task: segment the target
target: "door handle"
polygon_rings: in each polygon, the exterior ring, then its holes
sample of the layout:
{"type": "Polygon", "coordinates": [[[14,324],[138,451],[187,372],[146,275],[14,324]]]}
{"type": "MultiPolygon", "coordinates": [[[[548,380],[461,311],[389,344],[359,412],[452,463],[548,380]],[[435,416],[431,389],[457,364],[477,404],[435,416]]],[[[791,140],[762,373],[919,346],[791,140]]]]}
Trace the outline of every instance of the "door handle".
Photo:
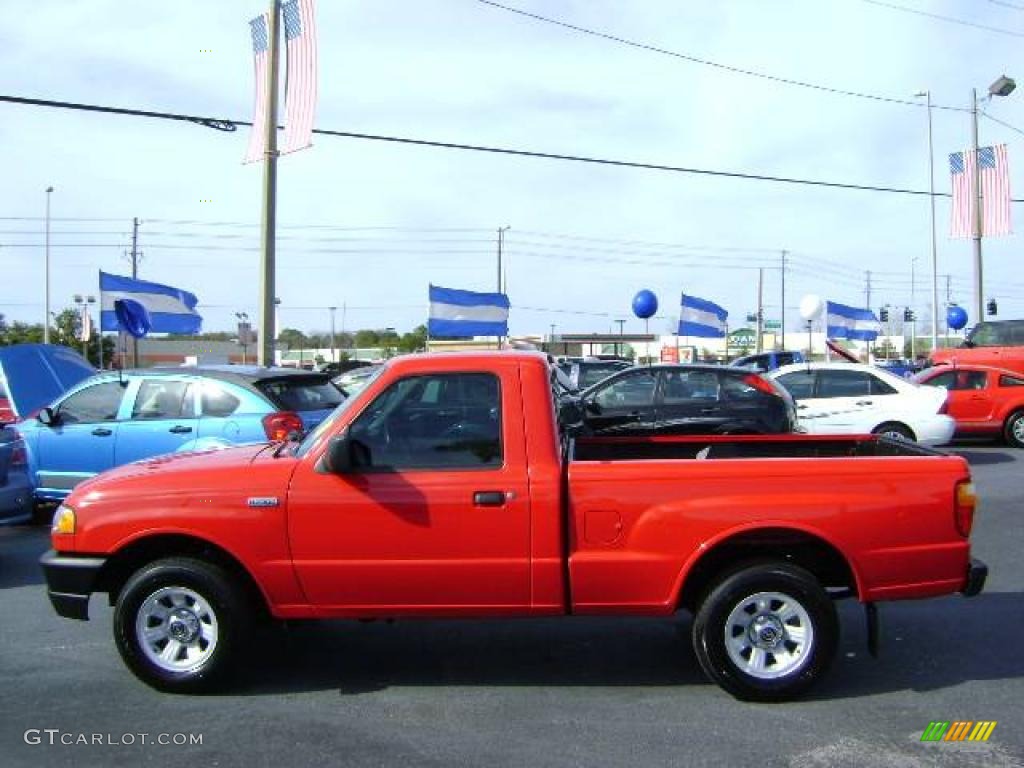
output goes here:
{"type": "Polygon", "coordinates": [[[700,413],[704,415],[712,414],[720,412],[720,409],[716,408],[704,408],[700,409],[700,413]]]}
{"type": "Polygon", "coordinates": [[[857,400],[856,405],[861,406],[868,406],[873,405],[873,402],[869,400],[861,400],[863,401],[858,401],[857,400]]]}
{"type": "Polygon", "coordinates": [[[501,491],[478,491],[474,493],[473,500],[475,506],[497,507],[504,506],[506,498],[506,494],[501,491]]]}
{"type": "Polygon", "coordinates": [[[91,434],[95,436],[104,437],[109,436],[113,434],[112,430],[105,428],[97,428],[92,430],[91,434]]]}
{"type": "Polygon", "coordinates": [[[797,406],[798,411],[799,410],[804,410],[808,409],[809,406],[805,404],[802,404],[797,406]]]}
{"type": "Polygon", "coordinates": [[[177,425],[168,430],[170,433],[177,434],[181,434],[190,433],[193,431],[193,427],[188,426],[177,425]]]}

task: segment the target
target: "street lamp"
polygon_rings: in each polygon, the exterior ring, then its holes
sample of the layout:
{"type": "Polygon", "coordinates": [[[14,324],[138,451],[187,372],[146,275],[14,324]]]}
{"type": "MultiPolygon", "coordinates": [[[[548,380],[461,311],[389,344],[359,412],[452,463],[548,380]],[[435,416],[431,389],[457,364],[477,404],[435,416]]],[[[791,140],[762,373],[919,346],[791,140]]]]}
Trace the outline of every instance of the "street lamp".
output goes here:
{"type": "Polygon", "coordinates": [[[236,312],[235,315],[238,322],[237,327],[239,344],[242,346],[242,364],[245,365],[247,361],[247,348],[250,338],[251,327],[248,314],[244,312],[236,312]]]}
{"type": "Polygon", "coordinates": [[[929,191],[931,234],[932,284],[932,314],[931,347],[933,351],[938,347],[937,331],[939,323],[938,297],[937,246],[935,200],[934,159],[932,120],[932,106],[930,90],[925,90],[914,94],[918,97],[925,97],[927,102],[929,168],[929,191]]]}
{"type": "Polygon", "coordinates": [[[46,190],[45,241],[45,255],[44,259],[45,277],[44,340],[44,344],[50,344],[50,234],[51,196],[54,188],[50,185],[46,190]]]}
{"type": "MultiPolygon", "coordinates": [[[[972,146],[974,162],[973,173],[973,199],[975,214],[973,226],[974,264],[974,316],[976,322],[980,322],[984,315],[983,289],[982,232],[983,211],[981,206],[983,202],[980,181],[980,174],[978,128],[978,106],[977,89],[972,89],[972,146]]],[[[988,87],[988,100],[995,96],[1006,97],[1016,89],[1015,81],[1003,74],[988,87]]]]}

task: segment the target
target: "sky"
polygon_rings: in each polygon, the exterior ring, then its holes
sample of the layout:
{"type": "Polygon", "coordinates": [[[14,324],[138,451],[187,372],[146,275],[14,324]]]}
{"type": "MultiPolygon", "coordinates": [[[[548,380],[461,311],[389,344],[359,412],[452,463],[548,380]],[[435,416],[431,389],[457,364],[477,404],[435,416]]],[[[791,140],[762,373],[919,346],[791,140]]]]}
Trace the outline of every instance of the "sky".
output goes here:
{"type": "MultiPolygon", "coordinates": [[[[629,308],[637,290],[654,290],[661,306],[650,330],[671,331],[683,292],[721,303],[737,328],[756,307],[759,268],[763,268],[765,317],[779,318],[782,251],[787,251],[786,322],[795,330],[800,299],[807,294],[864,307],[867,270],[872,272],[871,307],[913,305],[922,318],[930,313],[931,259],[929,202],[926,196],[836,189],[454,150],[316,135],[313,147],[279,160],[277,289],[281,326],[325,332],[335,305],[337,328],[412,328],[426,320],[428,285],[495,291],[497,228],[508,226],[504,251],[511,334],[598,332],[644,330],[629,308]]],[[[316,125],[323,129],[741,173],[921,190],[928,190],[928,111],[921,106],[837,94],[723,70],[550,25],[471,0],[319,0],[317,10],[320,80],[316,125]]],[[[242,163],[249,129],[228,133],[184,123],[0,103],[4,182],[0,187],[0,311],[10,320],[42,322],[46,188],[51,186],[51,309],[69,307],[73,294],[98,294],[98,270],[127,274],[133,217],[139,219],[140,276],[197,293],[206,331],[230,330],[239,311],[257,317],[262,168],[242,163]]],[[[888,3],[993,29],[968,26],[863,0],[642,0],[506,0],[513,7],[681,54],[787,79],[910,102],[925,88],[943,109],[933,109],[936,191],[950,192],[947,154],[969,145],[971,88],[982,91],[1001,74],[1023,77],[1024,4],[980,0],[892,0],[888,3]]],[[[249,21],[267,6],[255,0],[180,0],[174,4],[38,0],[28,10],[8,15],[0,32],[5,64],[0,94],[250,120],[254,95],[249,21]]],[[[985,298],[996,297],[1001,318],[1024,317],[1024,278],[1019,267],[1020,235],[984,240],[985,298]]],[[[973,290],[971,243],[949,239],[949,198],[937,198],[940,303],[949,298],[969,307],[973,290]]],[[[981,117],[981,144],[1007,143],[1013,195],[1024,198],[1023,134],[981,117]]],[[[1024,129],[1024,87],[983,107],[1004,123],[1024,129]]],[[[1018,230],[1024,229],[1024,204],[1013,205],[1018,230]]]]}

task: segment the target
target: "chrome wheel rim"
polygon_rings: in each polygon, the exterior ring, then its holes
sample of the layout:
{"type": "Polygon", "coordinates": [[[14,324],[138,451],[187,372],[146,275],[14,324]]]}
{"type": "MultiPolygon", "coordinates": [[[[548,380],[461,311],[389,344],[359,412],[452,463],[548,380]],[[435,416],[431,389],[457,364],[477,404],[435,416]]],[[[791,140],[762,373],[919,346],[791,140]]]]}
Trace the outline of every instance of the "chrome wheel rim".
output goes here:
{"type": "Polygon", "coordinates": [[[730,613],[725,624],[725,645],[730,659],[740,670],[757,679],[772,680],[790,675],[801,669],[809,661],[815,640],[813,625],[806,609],[792,596],[779,592],[760,592],[751,595],[738,602],[730,613]]]}
{"type": "Polygon", "coordinates": [[[900,431],[892,429],[890,429],[882,432],[881,434],[886,437],[891,439],[898,440],[908,440],[907,436],[900,431]]]}
{"type": "Polygon", "coordinates": [[[1012,433],[1015,439],[1020,443],[1024,443],[1024,417],[1019,417],[1012,423],[1012,433]]]}
{"type": "Polygon", "coordinates": [[[149,661],[164,671],[181,673],[194,671],[203,665],[216,650],[219,634],[216,614],[206,599],[188,587],[172,586],[159,589],[144,600],[137,613],[135,628],[138,644],[149,661]]]}

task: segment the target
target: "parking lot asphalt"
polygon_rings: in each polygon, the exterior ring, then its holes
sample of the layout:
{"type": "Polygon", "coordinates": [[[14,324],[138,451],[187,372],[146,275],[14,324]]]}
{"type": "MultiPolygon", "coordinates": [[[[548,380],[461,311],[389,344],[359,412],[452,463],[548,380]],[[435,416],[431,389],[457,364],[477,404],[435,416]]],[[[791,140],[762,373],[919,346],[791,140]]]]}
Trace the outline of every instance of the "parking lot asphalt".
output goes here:
{"type": "Polygon", "coordinates": [[[843,631],[838,659],[827,679],[805,701],[757,706],[738,702],[704,679],[689,644],[690,620],[603,619],[305,624],[254,639],[256,663],[239,686],[225,695],[175,696],[157,693],[135,680],[120,661],[111,639],[111,612],[101,597],[93,598],[89,623],[59,619],[48,604],[37,559],[48,546],[48,530],[38,526],[0,529],[0,766],[305,766],[688,766],[711,765],[804,766],[1024,766],[1024,451],[979,442],[954,449],[970,461],[982,500],[973,535],[974,553],[992,569],[984,594],[970,600],[958,597],[881,605],[882,651],[877,661],[866,653],[862,610],[850,600],[841,604],[843,631]],[[998,721],[987,743],[921,743],[922,730],[933,721],[998,721]]]}

